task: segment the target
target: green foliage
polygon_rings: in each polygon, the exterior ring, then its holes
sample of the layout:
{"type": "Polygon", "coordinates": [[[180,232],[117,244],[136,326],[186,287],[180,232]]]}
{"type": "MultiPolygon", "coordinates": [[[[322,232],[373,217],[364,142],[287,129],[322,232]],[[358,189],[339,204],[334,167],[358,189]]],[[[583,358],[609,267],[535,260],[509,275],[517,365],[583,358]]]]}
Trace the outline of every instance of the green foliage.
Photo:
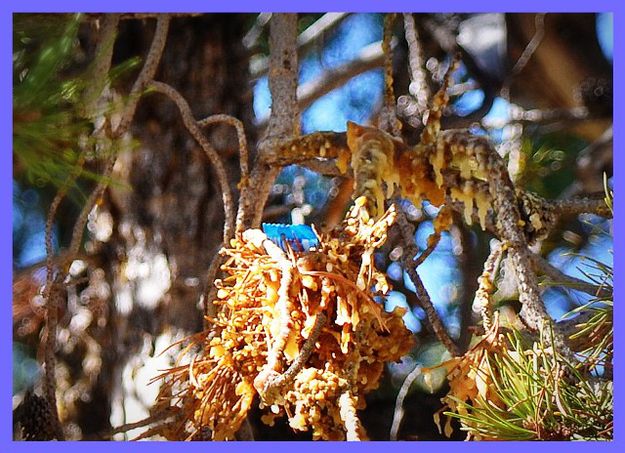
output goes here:
{"type": "Polygon", "coordinates": [[[579,345],[577,349],[584,362],[585,367],[590,371],[599,373],[606,368],[611,369],[611,363],[613,356],[613,301],[611,296],[613,285],[613,271],[611,267],[590,257],[583,257],[589,270],[582,270],[586,278],[598,286],[607,289],[608,295],[595,297],[585,304],[573,310],[570,314],[587,313],[590,317],[584,322],[579,324],[577,330],[569,337],[572,341],[579,345]]]}
{"type": "Polygon", "coordinates": [[[534,338],[515,330],[508,332],[505,347],[499,352],[488,353],[478,369],[472,367],[482,381],[491,383],[486,397],[481,393],[469,402],[452,394],[447,397],[455,411],[444,413],[460,421],[463,430],[474,438],[506,440],[612,440],[613,394],[613,383],[611,377],[613,350],[613,302],[611,297],[613,276],[612,268],[591,258],[585,258],[588,263],[588,270],[584,272],[587,279],[605,290],[602,297],[597,296],[576,309],[575,313],[583,314],[569,337],[579,362],[574,364],[558,354],[552,344],[548,344],[544,337],[534,338]]]}
{"type": "Polygon", "coordinates": [[[14,25],[13,113],[14,119],[13,138],[16,176],[24,176],[29,183],[42,186],[48,183],[60,185],[73,169],[78,159],[79,152],[78,143],[81,136],[87,133],[89,124],[78,113],[81,92],[87,82],[78,78],[63,77],[63,71],[71,63],[77,47],[77,36],[81,15],[55,15],[43,21],[37,20],[37,15],[16,15],[14,25]],[[49,25],[39,29],[35,25],[50,20],[49,25]]]}
{"type": "Polygon", "coordinates": [[[612,382],[608,380],[592,380],[580,373],[575,366],[553,352],[553,348],[546,345],[543,340],[530,342],[517,331],[508,334],[509,347],[500,354],[489,355],[485,361],[486,367],[478,372],[492,376],[493,393],[487,402],[481,395],[472,404],[451,396],[458,406],[458,412],[446,412],[445,414],[458,419],[463,429],[476,438],[504,440],[606,440],[612,439],[612,413],[613,401],[612,382]]]}
{"type": "MultiPolygon", "coordinates": [[[[85,112],[85,94],[88,87],[93,88],[94,81],[89,67],[82,62],[84,58],[77,38],[82,19],[81,14],[69,14],[48,15],[42,20],[38,15],[21,14],[14,16],[13,83],[13,131],[14,175],[25,180],[28,184],[42,187],[50,184],[58,187],[65,183],[70,175],[77,172],[80,158],[90,159],[95,156],[84,151],[95,149],[97,139],[92,136],[93,120],[88,118],[85,112]]],[[[107,83],[102,83],[101,89],[135,66],[140,61],[135,58],[124,62],[102,76],[107,83]]],[[[98,157],[102,157],[116,148],[115,144],[98,139],[98,157]]],[[[101,176],[89,170],[81,170],[80,176],[99,181],[101,176]]],[[[101,114],[110,114],[115,106],[102,106],[101,114]]]]}
{"type": "Polygon", "coordinates": [[[534,141],[525,139],[521,148],[524,155],[525,167],[523,175],[523,186],[530,190],[548,198],[555,198],[567,187],[575,181],[574,169],[577,152],[587,144],[574,136],[559,134],[550,134],[534,141]]]}

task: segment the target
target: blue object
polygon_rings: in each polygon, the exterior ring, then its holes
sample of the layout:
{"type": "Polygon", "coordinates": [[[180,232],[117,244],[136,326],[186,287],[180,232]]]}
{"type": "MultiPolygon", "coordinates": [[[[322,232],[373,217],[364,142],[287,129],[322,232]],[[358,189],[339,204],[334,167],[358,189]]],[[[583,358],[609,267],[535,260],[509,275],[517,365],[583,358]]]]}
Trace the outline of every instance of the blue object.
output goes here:
{"type": "Polygon", "coordinates": [[[293,251],[300,252],[307,251],[319,245],[319,241],[316,235],[310,226],[306,225],[293,225],[270,223],[262,223],[262,229],[269,239],[286,251],[288,244],[293,251]]]}

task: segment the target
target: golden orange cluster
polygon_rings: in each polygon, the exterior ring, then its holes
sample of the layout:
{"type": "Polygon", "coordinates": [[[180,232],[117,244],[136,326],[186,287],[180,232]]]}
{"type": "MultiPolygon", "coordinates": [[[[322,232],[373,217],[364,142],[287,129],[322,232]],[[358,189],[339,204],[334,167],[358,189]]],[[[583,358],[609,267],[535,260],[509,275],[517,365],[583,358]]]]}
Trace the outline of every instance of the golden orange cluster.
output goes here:
{"type": "MultiPolygon", "coordinates": [[[[496,383],[497,377],[493,375],[493,370],[488,361],[509,347],[506,341],[505,335],[500,327],[497,316],[491,327],[479,341],[468,351],[463,356],[452,359],[438,366],[447,369],[447,379],[449,383],[449,390],[447,394],[442,400],[445,409],[463,416],[468,416],[467,403],[472,406],[480,407],[486,405],[502,408],[506,407],[497,395],[497,387],[496,383]]],[[[452,434],[451,419],[447,418],[444,428],[445,433],[448,437],[452,434]]],[[[435,420],[440,426],[440,412],[435,415],[435,420]]],[[[468,435],[475,440],[479,440],[475,432],[468,435]]]]}
{"type": "Polygon", "coordinates": [[[373,297],[384,294],[390,289],[385,276],[374,267],[373,251],[386,240],[386,232],[394,217],[394,211],[389,211],[377,221],[366,216],[365,199],[356,201],[341,230],[320,236],[318,246],[308,251],[281,250],[259,230],[247,230],[230,241],[230,247],[221,250],[227,259],[222,267],[226,277],[216,282],[218,315],[212,320],[213,326],[202,340],[202,348],[189,365],[171,370],[161,393],[162,401],[178,399],[176,406],[184,413],[175,429],[171,422],[159,434],[179,439],[192,438],[209,429],[213,440],[234,439],[256,396],[268,412],[262,419],[270,425],[278,416],[287,416],[291,428],[303,431],[312,430],[313,438],[337,440],[347,438],[349,405],[364,409],[364,394],[378,386],[386,362],[398,360],[412,348],[414,339],[402,320],[403,310],[398,308],[388,314],[373,297]],[[291,367],[301,354],[319,316],[327,320],[318,334],[311,353],[293,377],[272,393],[262,391],[266,376],[280,376],[291,367]]]}
{"type": "Polygon", "coordinates": [[[356,195],[364,195],[367,199],[367,210],[374,216],[384,211],[384,200],[391,198],[395,191],[418,207],[425,200],[438,207],[445,203],[447,195],[451,200],[463,203],[465,220],[470,226],[473,222],[474,207],[482,229],[486,228],[487,215],[492,206],[492,200],[487,182],[492,163],[488,148],[481,140],[466,137],[453,132],[442,134],[436,142],[427,144],[420,143],[413,147],[409,147],[387,133],[379,129],[348,122],[347,129],[347,144],[352,154],[338,155],[337,166],[342,173],[348,170],[348,156],[355,176],[354,191],[356,195]],[[455,185],[449,185],[443,175],[454,176],[456,180],[455,185]]]}

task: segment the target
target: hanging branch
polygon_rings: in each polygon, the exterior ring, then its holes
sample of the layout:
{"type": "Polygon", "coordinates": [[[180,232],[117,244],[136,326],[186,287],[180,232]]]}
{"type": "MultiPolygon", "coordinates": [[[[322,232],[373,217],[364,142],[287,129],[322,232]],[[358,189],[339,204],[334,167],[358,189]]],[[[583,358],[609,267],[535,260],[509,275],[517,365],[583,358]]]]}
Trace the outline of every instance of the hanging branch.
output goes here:
{"type": "Polygon", "coordinates": [[[222,193],[222,199],[225,218],[224,223],[223,240],[225,244],[234,235],[234,201],[228,180],[228,175],[220,156],[212,146],[200,129],[200,126],[194,118],[190,108],[187,102],[181,94],[174,88],[167,84],[162,82],[152,81],[149,85],[150,88],[157,92],[165,95],[176,104],[179,110],[181,117],[186,128],[203,150],[214,169],[218,179],[222,193]]]}
{"type": "MultiPolygon", "coordinates": [[[[57,313],[61,289],[59,285],[67,278],[70,264],[78,254],[88,216],[94,205],[108,185],[116,158],[115,150],[111,150],[111,155],[96,187],[91,193],[74,224],[69,250],[60,266],[57,276],[53,277],[54,273],[52,241],[52,227],[57,210],[72,183],[79,176],[82,169],[83,157],[76,168],[76,172],[71,175],[55,197],[50,208],[46,224],[47,281],[43,296],[46,303],[46,329],[47,333],[44,360],[46,369],[45,382],[45,392],[56,419],[52,422],[57,424],[57,436],[59,440],[63,439],[63,434],[58,417],[56,402],[55,352],[56,348],[57,313]]],[[[112,48],[116,37],[119,15],[112,15],[105,20],[101,37],[96,50],[96,56],[92,71],[98,78],[85,93],[85,115],[92,119],[96,117],[99,100],[104,94],[112,59],[112,48]]],[[[130,100],[122,120],[115,131],[105,130],[111,140],[117,139],[126,132],[134,113],[140,92],[145,88],[145,84],[153,77],[164,47],[169,21],[168,15],[161,15],[158,20],[156,32],[145,64],[132,90],[130,100]]],[[[105,120],[105,127],[111,123],[105,120]]]]}
{"type": "Polygon", "coordinates": [[[245,134],[243,123],[238,119],[229,115],[223,114],[215,114],[198,121],[198,126],[203,127],[214,124],[223,123],[227,124],[235,128],[238,140],[240,159],[239,157],[241,176],[239,186],[242,187],[248,183],[249,175],[249,161],[247,140],[245,134]]]}
{"type": "Polygon", "coordinates": [[[114,131],[114,138],[120,137],[127,131],[133,119],[140,98],[144,92],[148,84],[153,80],[165,46],[171,18],[168,14],[158,15],[156,28],[152,42],[142,69],[134,83],[129,96],[128,101],[124,109],[120,123],[114,131]]]}
{"type": "Polygon", "coordinates": [[[84,160],[81,154],[81,158],[75,169],[58,191],[49,208],[45,226],[46,276],[46,281],[43,292],[43,296],[46,305],[44,359],[45,372],[44,387],[45,396],[50,406],[53,418],[52,422],[55,433],[58,440],[64,440],[64,435],[58,415],[56,395],[56,376],[55,371],[56,359],[55,355],[58,318],[58,310],[60,305],[62,278],[63,269],[55,269],[54,256],[54,249],[52,241],[54,223],[58,209],[69,189],[82,171],[84,160]]]}
{"type": "MultiPolygon", "coordinates": [[[[241,175],[238,187],[241,191],[249,182],[249,155],[247,141],[244,128],[242,122],[236,118],[225,114],[216,114],[203,119],[197,122],[199,127],[205,127],[214,124],[225,123],[235,128],[239,146],[239,159],[241,175]]],[[[213,317],[215,313],[214,301],[217,289],[213,283],[216,277],[220,267],[223,262],[224,257],[218,253],[213,256],[208,269],[206,281],[208,288],[204,295],[204,314],[213,317]]],[[[204,327],[208,329],[208,318],[204,318],[204,327]]]]}

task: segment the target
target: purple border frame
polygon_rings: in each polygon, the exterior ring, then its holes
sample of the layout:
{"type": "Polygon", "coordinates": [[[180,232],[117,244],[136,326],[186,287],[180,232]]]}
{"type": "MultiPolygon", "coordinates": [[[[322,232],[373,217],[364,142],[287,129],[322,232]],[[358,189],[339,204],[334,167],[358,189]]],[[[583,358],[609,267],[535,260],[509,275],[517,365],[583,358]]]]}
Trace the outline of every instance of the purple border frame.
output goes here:
{"type": "MultiPolygon", "coordinates": [[[[12,297],[11,279],[12,231],[10,217],[12,201],[12,155],[11,151],[12,91],[11,71],[12,25],[12,12],[141,12],[152,11],[185,12],[191,11],[236,12],[276,11],[283,12],[316,12],[339,11],[374,12],[416,11],[431,12],[490,12],[494,11],[521,12],[553,11],[560,12],[614,12],[614,74],[614,94],[615,148],[614,167],[618,170],[625,162],[622,148],[625,143],[621,131],[625,130],[624,85],[616,80],[625,80],[623,68],[623,48],[620,44],[625,43],[625,8],[620,0],[595,0],[591,3],[560,0],[516,0],[504,2],[493,0],[453,0],[423,4],[407,0],[389,0],[382,2],[367,0],[317,0],[313,2],[298,2],[283,0],[266,0],[261,3],[251,0],[233,0],[218,3],[183,0],[168,2],[161,0],[93,0],[87,3],[79,0],[57,0],[50,2],[43,0],[0,0],[0,81],[2,101],[0,108],[0,147],[6,150],[0,153],[0,212],[4,211],[8,216],[0,222],[0,248],[2,255],[0,274],[0,289],[3,301],[0,313],[0,347],[4,363],[11,363],[12,297]]],[[[49,451],[77,452],[86,447],[101,451],[113,448],[125,451],[173,451],[180,449],[199,452],[211,449],[243,451],[251,446],[244,442],[220,443],[187,443],[183,445],[173,442],[90,442],[86,444],[75,442],[13,442],[11,423],[11,374],[9,369],[0,375],[0,445],[11,451],[34,451],[42,448],[49,451]]],[[[621,411],[624,401],[619,387],[615,392],[615,428],[614,441],[584,443],[572,442],[534,442],[530,445],[524,442],[479,442],[456,443],[442,442],[410,443],[415,448],[425,448],[440,451],[449,448],[460,448],[467,451],[495,451],[503,447],[509,451],[524,451],[528,448],[541,450],[612,451],[624,446],[621,411]]],[[[326,453],[340,450],[377,451],[390,447],[386,443],[376,442],[362,443],[256,442],[253,449],[269,452],[277,447],[296,448],[303,452],[323,448],[326,453]]],[[[615,177],[615,204],[614,231],[625,229],[621,193],[625,184],[615,177]]],[[[620,376],[624,336],[616,329],[615,336],[617,354],[614,361],[615,376],[620,376]]],[[[622,272],[623,256],[616,252],[614,257],[615,281],[619,282],[622,272]]],[[[625,247],[623,236],[614,235],[615,252],[625,247]]],[[[616,322],[620,324],[623,310],[616,304],[616,322]]],[[[615,286],[616,298],[620,300],[623,292],[618,282],[615,286]]]]}

